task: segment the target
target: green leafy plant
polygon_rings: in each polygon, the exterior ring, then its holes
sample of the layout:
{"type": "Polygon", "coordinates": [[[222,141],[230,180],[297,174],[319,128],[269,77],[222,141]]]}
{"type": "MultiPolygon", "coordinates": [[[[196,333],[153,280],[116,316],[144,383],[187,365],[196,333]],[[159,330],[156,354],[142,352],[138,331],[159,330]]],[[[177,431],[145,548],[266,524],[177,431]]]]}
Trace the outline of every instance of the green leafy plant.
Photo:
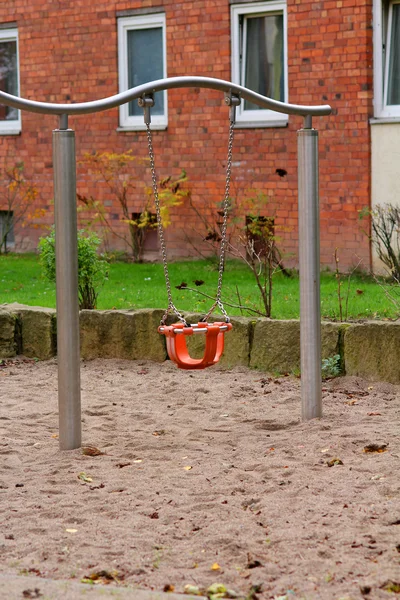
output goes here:
{"type": "MultiPolygon", "coordinates": [[[[12,234],[19,223],[23,226],[28,221],[34,221],[42,217],[45,211],[41,209],[30,210],[38,194],[37,188],[31,183],[25,179],[23,162],[18,162],[11,166],[6,166],[3,171],[3,177],[4,183],[0,188],[0,209],[3,214],[2,222],[0,228],[0,253],[7,253],[8,249],[8,243],[12,234]]],[[[33,227],[38,225],[34,222],[33,227]]]]}
{"type": "MultiPolygon", "coordinates": [[[[105,183],[112,196],[118,203],[122,212],[118,221],[127,225],[127,234],[115,226],[101,199],[92,197],[94,195],[77,194],[78,199],[81,203],[80,212],[85,210],[92,214],[94,218],[87,224],[98,223],[107,232],[124,241],[130,252],[134,262],[142,262],[146,232],[157,227],[152,188],[143,186],[142,182],[145,178],[144,168],[146,160],[133,156],[129,150],[125,153],[106,152],[86,153],[80,162],[101,181],[105,183]]],[[[182,171],[178,177],[167,176],[158,182],[161,218],[165,228],[170,224],[170,210],[174,207],[180,205],[186,197],[190,196],[190,192],[186,186],[187,178],[186,172],[182,171]]]]}
{"type": "Polygon", "coordinates": [[[340,271],[339,266],[339,255],[337,247],[334,252],[335,264],[335,276],[337,284],[337,296],[339,312],[339,321],[342,322],[348,320],[349,308],[349,301],[351,285],[351,280],[354,273],[358,270],[360,266],[362,261],[360,260],[354,268],[345,275],[340,271]],[[347,277],[347,287],[344,296],[342,290],[343,281],[343,277],[347,277]]]}
{"type": "Polygon", "coordinates": [[[360,219],[369,218],[371,226],[371,233],[364,231],[371,241],[376,251],[379,258],[382,262],[391,278],[396,281],[400,281],[400,207],[388,203],[383,205],[377,205],[374,209],[364,208],[360,213],[360,219]]]}
{"type": "Polygon", "coordinates": [[[323,379],[328,379],[332,378],[337,377],[341,374],[341,358],[339,354],[330,357],[322,360],[322,366],[321,370],[323,379]]]}
{"type": "MultiPolygon", "coordinates": [[[[242,313],[258,314],[262,316],[270,317],[272,309],[272,299],[273,277],[275,273],[280,272],[289,277],[290,273],[284,268],[281,254],[277,245],[275,218],[270,209],[270,197],[259,190],[250,189],[236,194],[237,200],[231,198],[229,207],[228,224],[226,235],[226,244],[228,253],[244,262],[253,274],[261,302],[258,306],[243,305],[240,290],[236,286],[236,294],[239,304],[233,304],[224,300],[224,304],[242,309],[242,313]],[[243,215],[244,206],[248,214],[244,220],[243,215]]],[[[216,207],[201,211],[190,201],[190,206],[195,212],[201,225],[204,229],[203,241],[207,243],[214,257],[218,255],[222,238],[221,234],[223,222],[223,208],[220,203],[216,207]]]]}
{"type": "MultiPolygon", "coordinates": [[[[88,233],[83,230],[78,230],[78,283],[79,305],[80,309],[92,309],[96,308],[99,287],[103,284],[108,277],[108,266],[106,261],[102,260],[97,251],[101,241],[99,237],[93,232],[88,233]]],[[[55,282],[56,278],[55,246],[56,242],[54,228],[47,237],[42,237],[39,242],[40,262],[44,272],[45,277],[52,282],[55,282]]]]}

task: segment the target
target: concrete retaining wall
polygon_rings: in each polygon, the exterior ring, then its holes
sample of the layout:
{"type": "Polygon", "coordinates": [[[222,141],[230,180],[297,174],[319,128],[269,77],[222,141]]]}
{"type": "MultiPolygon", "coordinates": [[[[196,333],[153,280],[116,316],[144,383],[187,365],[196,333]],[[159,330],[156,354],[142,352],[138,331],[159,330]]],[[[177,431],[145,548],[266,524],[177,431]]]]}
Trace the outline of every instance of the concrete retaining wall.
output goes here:
{"type": "MultiPolygon", "coordinates": [[[[161,310],[115,311],[93,311],[83,310],[80,315],[81,327],[81,355],[83,359],[105,358],[140,359],[161,362],[167,359],[164,337],[156,332],[162,314],[161,310]]],[[[339,354],[346,374],[362,376],[367,379],[400,383],[400,322],[367,322],[360,324],[348,324],[323,322],[322,327],[322,359],[339,354]]],[[[219,364],[226,368],[239,365],[255,368],[272,373],[297,372],[300,368],[300,321],[276,321],[264,318],[254,319],[232,317],[233,330],[226,335],[225,352],[219,364]]],[[[0,358],[9,358],[18,355],[46,360],[56,355],[56,310],[30,307],[14,303],[0,305],[0,358]]],[[[189,350],[194,357],[202,352],[202,336],[193,336],[189,342],[189,350]]],[[[189,321],[196,322],[200,315],[186,315],[189,321]]]]}

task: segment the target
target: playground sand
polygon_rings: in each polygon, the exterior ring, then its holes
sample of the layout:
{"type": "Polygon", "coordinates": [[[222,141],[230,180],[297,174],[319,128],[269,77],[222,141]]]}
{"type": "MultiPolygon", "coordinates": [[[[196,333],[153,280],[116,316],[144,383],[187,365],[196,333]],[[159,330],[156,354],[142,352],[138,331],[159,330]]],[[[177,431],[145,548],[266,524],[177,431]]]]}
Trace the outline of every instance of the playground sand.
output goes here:
{"type": "Polygon", "coordinates": [[[114,360],[96,360],[82,363],[83,445],[97,448],[104,453],[93,457],[76,450],[61,453],[58,447],[57,384],[57,361],[42,362],[11,360],[0,368],[0,573],[35,577],[35,586],[40,594],[41,578],[73,581],[96,580],[95,586],[130,586],[144,590],[183,592],[187,584],[203,589],[219,581],[245,599],[270,598],[338,600],[392,598],[400,588],[400,434],[400,386],[345,377],[323,383],[324,418],[303,423],[300,419],[300,380],[287,376],[278,378],[243,368],[222,371],[215,367],[199,372],[179,371],[174,365],[114,360]]]}

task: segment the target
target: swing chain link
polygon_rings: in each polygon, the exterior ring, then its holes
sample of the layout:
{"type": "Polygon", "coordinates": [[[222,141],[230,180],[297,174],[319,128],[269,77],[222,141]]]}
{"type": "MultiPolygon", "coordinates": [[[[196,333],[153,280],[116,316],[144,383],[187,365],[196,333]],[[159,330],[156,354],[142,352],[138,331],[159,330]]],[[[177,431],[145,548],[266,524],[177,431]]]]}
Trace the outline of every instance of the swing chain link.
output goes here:
{"type": "Polygon", "coordinates": [[[184,323],[186,327],[188,325],[184,317],[175,306],[173,302],[168,267],[166,246],[163,227],[158,189],[153,147],[152,139],[152,135],[150,127],[150,122],[146,122],[146,130],[148,142],[148,146],[153,192],[156,210],[157,222],[164,273],[168,299],[168,306],[160,322],[161,326],[165,325],[166,320],[170,312],[173,311],[180,321],[184,323]]]}
{"type": "MultiPolygon", "coordinates": [[[[230,119],[226,173],[224,200],[223,201],[223,221],[221,229],[220,257],[216,298],[215,302],[202,320],[206,322],[214,310],[218,306],[228,324],[230,320],[221,300],[223,274],[225,267],[225,256],[227,244],[227,226],[230,204],[230,187],[232,163],[235,117],[235,109],[240,103],[240,98],[231,94],[225,96],[225,103],[230,106],[230,119]]],[[[150,127],[150,107],[155,103],[151,97],[152,103],[145,97],[139,100],[139,105],[145,109],[145,121],[148,144],[153,193],[154,197],[161,253],[168,300],[168,306],[161,320],[160,325],[164,326],[169,313],[173,311],[180,321],[186,326],[189,326],[185,318],[174,305],[172,297],[171,286],[168,267],[166,245],[162,220],[155,165],[152,137],[152,133],[150,127]]]]}
{"type": "Polygon", "coordinates": [[[232,164],[233,147],[234,137],[234,129],[236,118],[236,108],[240,103],[240,98],[231,94],[225,96],[225,102],[230,108],[230,113],[229,117],[230,121],[229,131],[225,186],[225,190],[223,204],[223,221],[221,229],[220,257],[216,298],[214,303],[201,321],[207,321],[214,310],[218,306],[227,323],[231,321],[221,301],[223,275],[225,268],[225,257],[227,246],[227,227],[230,205],[230,188],[232,164]]]}

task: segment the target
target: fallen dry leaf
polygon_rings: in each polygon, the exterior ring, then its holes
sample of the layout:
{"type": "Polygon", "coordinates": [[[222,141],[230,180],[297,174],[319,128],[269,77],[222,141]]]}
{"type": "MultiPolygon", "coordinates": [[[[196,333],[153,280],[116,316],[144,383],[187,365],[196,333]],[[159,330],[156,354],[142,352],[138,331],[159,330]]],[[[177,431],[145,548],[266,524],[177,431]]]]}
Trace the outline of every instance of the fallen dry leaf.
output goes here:
{"type": "Polygon", "coordinates": [[[386,451],[387,451],[387,444],[377,444],[373,443],[368,445],[363,448],[363,452],[366,453],[382,453],[386,451]]]}
{"type": "Polygon", "coordinates": [[[82,454],[84,455],[91,456],[95,456],[104,455],[104,452],[103,452],[96,447],[92,445],[85,445],[87,446],[82,446],[82,454]]]}
{"type": "Polygon", "coordinates": [[[336,457],[328,461],[327,462],[328,467],[331,467],[337,465],[342,465],[344,464],[340,458],[336,457]]]}
{"type": "Polygon", "coordinates": [[[202,596],[204,591],[204,590],[195,585],[187,584],[184,588],[184,594],[192,595],[196,596],[202,596]]]}
{"type": "Polygon", "coordinates": [[[89,483],[93,481],[92,477],[91,477],[84,472],[80,472],[77,477],[82,481],[86,483],[89,483]]]}
{"type": "Polygon", "coordinates": [[[211,567],[211,570],[216,571],[220,570],[221,568],[219,564],[218,563],[214,563],[211,567]]]}
{"type": "Polygon", "coordinates": [[[67,532],[70,533],[75,533],[79,530],[72,528],[68,528],[64,530],[67,532]]]}
{"type": "Polygon", "coordinates": [[[391,580],[387,580],[380,588],[388,592],[396,594],[400,594],[400,582],[396,582],[391,580]]]}
{"type": "Polygon", "coordinates": [[[87,576],[81,579],[81,583],[91,583],[102,584],[104,585],[113,582],[119,583],[118,572],[114,571],[100,570],[101,571],[94,572],[87,576]]]}
{"type": "Polygon", "coordinates": [[[184,470],[188,471],[192,469],[192,466],[184,466],[184,468],[183,466],[184,470]]]}
{"type": "Polygon", "coordinates": [[[36,599],[41,598],[44,596],[43,595],[40,591],[40,589],[36,587],[37,588],[23,590],[22,594],[23,598],[36,599]]]}

